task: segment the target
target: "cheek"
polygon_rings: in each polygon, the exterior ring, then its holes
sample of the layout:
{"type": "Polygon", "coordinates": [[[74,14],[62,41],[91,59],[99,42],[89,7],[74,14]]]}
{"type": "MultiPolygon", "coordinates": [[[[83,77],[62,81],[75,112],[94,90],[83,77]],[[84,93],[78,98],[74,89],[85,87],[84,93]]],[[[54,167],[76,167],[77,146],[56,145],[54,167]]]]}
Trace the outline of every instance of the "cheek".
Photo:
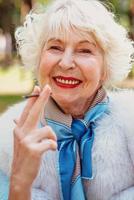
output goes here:
{"type": "Polygon", "coordinates": [[[99,67],[95,66],[85,66],[85,68],[84,66],[82,70],[83,74],[83,75],[87,81],[93,80],[97,80],[95,81],[100,80],[102,72],[101,73],[101,68],[98,66],[99,67]]]}
{"type": "Polygon", "coordinates": [[[55,65],[55,59],[51,58],[53,57],[51,56],[50,55],[45,53],[41,58],[40,64],[39,67],[39,71],[38,72],[39,76],[44,77],[45,77],[49,76],[55,65]]]}
{"type": "Polygon", "coordinates": [[[53,64],[51,59],[48,58],[50,57],[45,57],[44,55],[41,59],[38,70],[38,80],[41,85],[44,85],[46,81],[47,83],[48,81],[48,79],[52,69],[53,64]]]}
{"type": "Polygon", "coordinates": [[[102,70],[102,61],[99,61],[95,59],[88,59],[84,62],[81,62],[81,71],[86,80],[91,80],[96,79],[96,80],[101,78],[102,70]]]}

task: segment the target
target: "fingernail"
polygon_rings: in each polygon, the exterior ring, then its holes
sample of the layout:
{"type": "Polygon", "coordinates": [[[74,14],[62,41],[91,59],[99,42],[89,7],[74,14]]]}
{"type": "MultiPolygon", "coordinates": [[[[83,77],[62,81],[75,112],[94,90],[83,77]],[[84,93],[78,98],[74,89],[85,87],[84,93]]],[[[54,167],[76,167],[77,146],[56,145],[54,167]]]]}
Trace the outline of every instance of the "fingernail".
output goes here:
{"type": "Polygon", "coordinates": [[[45,87],[45,88],[50,90],[51,92],[51,87],[47,84],[45,87]]]}
{"type": "Polygon", "coordinates": [[[41,91],[41,96],[45,94],[44,93],[48,92],[50,96],[51,92],[51,87],[47,84],[43,89],[42,93],[41,91]]]}
{"type": "Polygon", "coordinates": [[[39,93],[40,91],[41,90],[39,86],[35,85],[33,91],[33,92],[37,92],[37,89],[39,93]]]}

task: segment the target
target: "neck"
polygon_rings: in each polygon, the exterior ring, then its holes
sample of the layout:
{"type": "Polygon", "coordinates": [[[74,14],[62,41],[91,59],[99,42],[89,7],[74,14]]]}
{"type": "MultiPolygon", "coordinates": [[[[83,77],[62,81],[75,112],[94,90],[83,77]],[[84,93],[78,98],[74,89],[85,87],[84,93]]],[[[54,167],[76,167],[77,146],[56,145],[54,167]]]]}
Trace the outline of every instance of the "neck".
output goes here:
{"type": "Polygon", "coordinates": [[[91,106],[93,101],[94,101],[96,94],[96,92],[93,96],[92,94],[92,98],[91,96],[89,100],[88,98],[83,105],[78,105],[78,109],[79,107],[78,112],[76,111],[75,113],[75,110],[72,114],[72,117],[75,118],[80,118],[78,119],[82,118],[80,119],[84,118],[84,114],[86,113],[88,109],[90,109],[91,106]]]}

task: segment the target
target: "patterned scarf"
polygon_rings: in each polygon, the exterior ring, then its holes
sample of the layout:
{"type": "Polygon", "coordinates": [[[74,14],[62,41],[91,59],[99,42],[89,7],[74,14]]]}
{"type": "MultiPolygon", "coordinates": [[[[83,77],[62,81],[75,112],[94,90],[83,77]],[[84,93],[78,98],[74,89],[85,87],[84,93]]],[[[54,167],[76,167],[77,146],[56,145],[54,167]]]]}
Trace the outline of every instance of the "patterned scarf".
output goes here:
{"type": "MultiPolygon", "coordinates": [[[[62,194],[62,199],[67,200],[84,200],[86,199],[83,188],[82,179],[89,180],[93,178],[92,173],[92,147],[94,139],[95,132],[96,122],[103,114],[107,109],[108,99],[106,96],[106,91],[102,88],[100,88],[97,93],[93,101],[88,110],[85,114],[83,119],[75,119],[71,120],[70,128],[64,125],[64,120],[57,115],[56,117],[48,116],[46,118],[47,123],[53,128],[57,135],[58,140],[59,162],[59,170],[61,186],[62,194]],[[63,125],[60,124],[63,123],[63,125]]],[[[54,116],[55,115],[53,111],[54,116]]]]}

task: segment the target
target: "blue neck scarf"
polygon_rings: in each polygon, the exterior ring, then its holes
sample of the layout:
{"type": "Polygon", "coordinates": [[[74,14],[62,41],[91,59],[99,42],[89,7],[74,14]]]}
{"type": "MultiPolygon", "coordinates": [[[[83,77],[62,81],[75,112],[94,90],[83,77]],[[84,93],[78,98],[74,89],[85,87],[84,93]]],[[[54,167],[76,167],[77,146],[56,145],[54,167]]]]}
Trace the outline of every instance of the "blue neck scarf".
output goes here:
{"type": "Polygon", "coordinates": [[[86,200],[86,198],[83,186],[83,180],[89,180],[93,179],[92,164],[92,148],[95,134],[96,124],[97,120],[99,120],[107,110],[108,106],[108,97],[106,97],[106,93],[104,89],[100,88],[97,93],[89,109],[85,114],[83,119],[72,119],[71,115],[63,113],[59,108],[55,102],[51,98],[45,110],[44,117],[42,117],[42,125],[49,124],[57,135],[58,147],[58,171],[60,180],[61,196],[61,200],[86,200]]]}
{"type": "Polygon", "coordinates": [[[91,154],[93,142],[94,141],[95,129],[96,125],[95,124],[96,120],[97,120],[102,117],[107,108],[108,98],[107,100],[99,103],[89,110],[86,114],[84,118],[85,119],[73,119],[71,127],[71,132],[65,133],[62,134],[62,130],[58,136],[58,140],[59,160],[59,171],[61,180],[61,184],[63,197],[64,200],[85,200],[86,198],[84,194],[84,191],[82,183],[82,179],[87,179],[89,180],[93,178],[92,175],[92,158],[91,154]]]}

